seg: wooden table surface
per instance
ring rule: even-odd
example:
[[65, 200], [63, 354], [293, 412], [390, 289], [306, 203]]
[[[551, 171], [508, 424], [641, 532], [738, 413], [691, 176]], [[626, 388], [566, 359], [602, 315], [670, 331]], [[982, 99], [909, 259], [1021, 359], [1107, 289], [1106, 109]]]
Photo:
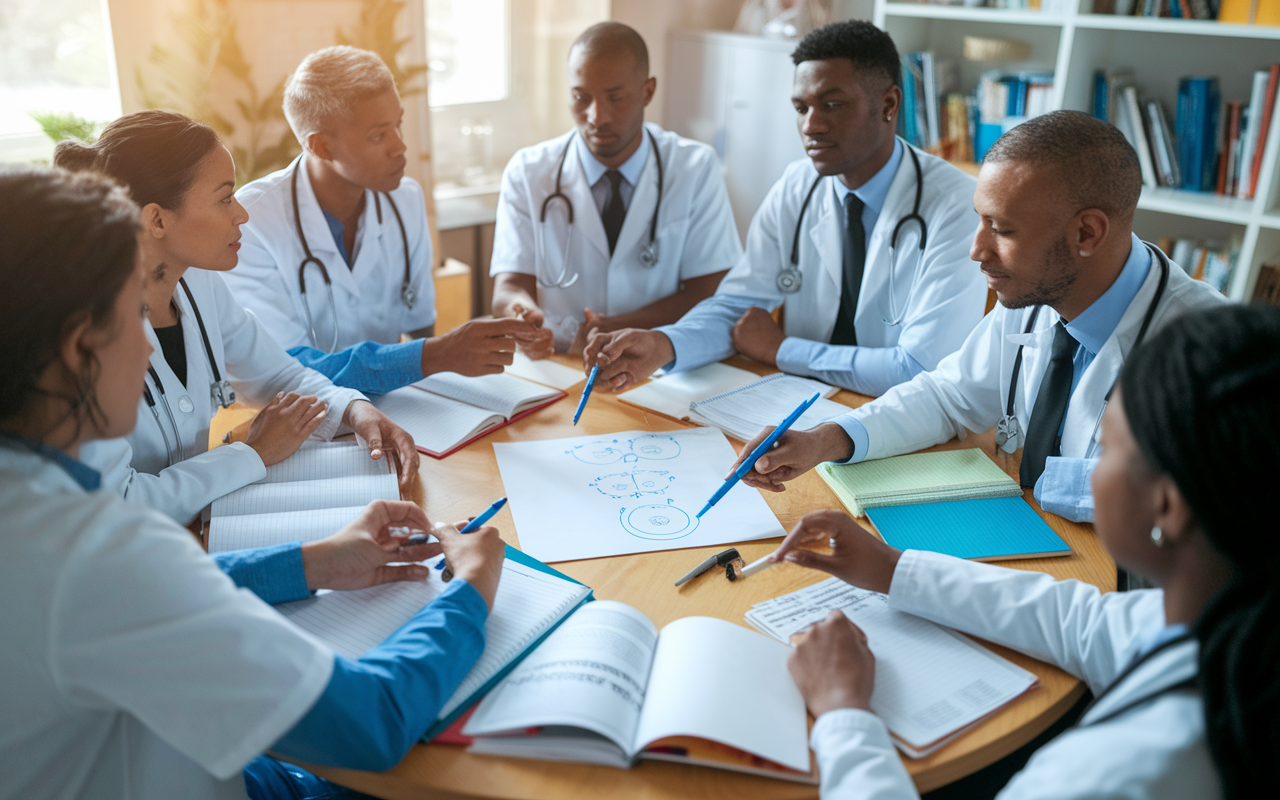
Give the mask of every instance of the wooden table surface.
[[[817, 787], [684, 765], [647, 760], [631, 770], [473, 755], [454, 745], [417, 745], [393, 771], [377, 774], [317, 768], [317, 772], [339, 783], [390, 800], [427, 797], [466, 797], [540, 799], [619, 797], [664, 800], [668, 798], [816, 798]], [[786, 563], [743, 582], [731, 583], [710, 574], [676, 589], [672, 583], [696, 563], [728, 545], [556, 563], [556, 568], [593, 588], [596, 598], [623, 601], [643, 611], [659, 627], [684, 616], [707, 615], [745, 625], [744, 614], [752, 604], [820, 581], [828, 576]], [[472, 516], [504, 493], [492, 444], [639, 430], [666, 431], [690, 426], [626, 404], [603, 392], [594, 393], [576, 429], [570, 422], [581, 389], [581, 383], [566, 398], [441, 460], [423, 457], [418, 498], [431, 518], [454, 522]], [[1006, 709], [926, 758], [904, 760], [920, 792], [932, 790], [989, 765], [1031, 740], [1065, 713], [1083, 695], [1084, 685], [1061, 670], [991, 644], [994, 651], [1038, 675], [1039, 685]], [[1115, 589], [1115, 566], [1089, 527], [1041, 512], [1048, 523], [1072, 548], [1071, 556], [1003, 562], [1006, 566], [1084, 580], [1107, 591]], [[828, 508], [844, 509], [832, 491], [812, 472], [789, 484], [786, 493], [763, 495], [786, 530], [808, 512]], [[996, 452], [993, 432], [940, 445], [933, 450], [980, 447], [989, 455]], [[777, 539], [735, 545], [748, 563], [777, 547]], [[511, 545], [519, 545], [509, 509], [502, 510], [492, 522]], [[855, 408], [870, 398], [842, 390], [834, 399]], [[739, 356], [728, 363], [765, 374], [772, 371]], [[1016, 478], [1018, 461], [1001, 453], [996, 462]], [[1029, 490], [1025, 499], [1040, 512]]]

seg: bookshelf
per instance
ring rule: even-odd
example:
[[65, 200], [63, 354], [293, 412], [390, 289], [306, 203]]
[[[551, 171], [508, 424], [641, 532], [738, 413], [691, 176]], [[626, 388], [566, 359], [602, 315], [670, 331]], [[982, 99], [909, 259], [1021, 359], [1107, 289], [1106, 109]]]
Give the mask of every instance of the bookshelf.
[[[1052, 107], [1090, 111], [1094, 70], [1130, 68], [1144, 96], [1161, 101], [1170, 113], [1175, 109], [1179, 78], [1191, 75], [1218, 76], [1223, 99], [1249, 99], [1251, 73], [1280, 59], [1280, 26], [1248, 25], [1177, 19], [1130, 17], [1091, 13], [1092, 0], [1081, 0], [1061, 13], [874, 0], [873, 21], [893, 37], [900, 52], [929, 50], [958, 64], [959, 91], [971, 91], [982, 72], [993, 65], [964, 62], [960, 55], [964, 35], [1012, 38], [1028, 42], [1032, 51], [1025, 62], [999, 64], [1002, 71], [1039, 70], [1055, 72]], [[1213, 194], [1163, 188], [1144, 188], [1135, 220], [1135, 233], [1151, 242], [1162, 237], [1190, 237], [1240, 242], [1240, 252], [1226, 292], [1237, 301], [1250, 298], [1262, 264], [1280, 261], [1280, 107], [1278, 102], [1264, 147], [1256, 197], [1246, 200]]]

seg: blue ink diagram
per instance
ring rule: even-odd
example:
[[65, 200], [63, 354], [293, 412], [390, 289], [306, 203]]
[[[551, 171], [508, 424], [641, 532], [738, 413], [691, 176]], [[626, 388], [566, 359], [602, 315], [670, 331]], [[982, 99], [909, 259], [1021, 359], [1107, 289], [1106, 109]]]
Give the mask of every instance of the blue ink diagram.
[[699, 520], [674, 504], [674, 498], [664, 497], [677, 481], [671, 471], [660, 469], [661, 462], [676, 459], [682, 451], [679, 442], [670, 436], [647, 434], [631, 438], [604, 439], [577, 445], [564, 452], [583, 463], [599, 466], [619, 465], [621, 470], [602, 475], [589, 482], [590, 487], [609, 499], [650, 501], [637, 506], [623, 506], [619, 513], [620, 524], [627, 533], [642, 539], [671, 540], [689, 536], [698, 526]]

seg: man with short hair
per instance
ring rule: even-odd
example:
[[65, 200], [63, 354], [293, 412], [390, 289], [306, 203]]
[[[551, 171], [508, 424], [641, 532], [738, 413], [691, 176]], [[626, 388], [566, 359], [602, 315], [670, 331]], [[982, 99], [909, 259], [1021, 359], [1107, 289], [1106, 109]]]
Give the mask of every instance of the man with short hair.
[[[534, 337], [534, 326], [519, 320], [472, 321], [440, 337], [432, 337], [436, 317], [431, 245], [422, 187], [405, 173], [406, 147], [401, 134], [403, 110], [392, 74], [378, 54], [345, 45], [320, 50], [306, 57], [286, 84], [283, 110], [304, 152], [286, 168], [245, 185], [236, 196], [252, 217], [244, 227], [239, 263], [225, 278], [239, 301], [257, 315], [269, 332], [297, 358], [342, 385], [380, 394], [442, 370], [472, 375], [496, 373], [512, 362], [517, 337]], [[403, 335], [420, 341], [397, 344]]]
[[644, 111], [655, 91], [656, 79], [650, 76], [647, 47], [637, 32], [622, 23], [608, 22], [589, 27], [573, 44], [568, 59], [570, 106], [576, 130], [517, 152], [503, 173], [490, 274], [494, 275], [493, 312], [496, 317], [520, 317], [541, 327], [540, 339], [519, 346], [534, 359], [557, 350], [580, 353], [590, 332], [670, 324], [715, 290], [722, 276], [741, 256], [741, 247], [718, 160], [712, 148], [644, 122]]
[[[674, 324], [651, 331], [632, 330], [597, 337], [587, 350], [586, 367], [599, 364], [601, 384], [617, 391], [644, 380], [658, 367], [682, 372], [739, 352], [793, 374], [813, 377], [873, 396], [926, 370], [957, 348], [982, 317], [987, 294], [979, 272], [968, 256], [968, 244], [978, 220], [971, 209], [974, 179], [943, 159], [918, 151], [894, 135], [901, 102], [899, 55], [890, 36], [864, 20], [829, 24], [810, 33], [795, 47], [792, 103], [807, 157], [792, 163], [770, 191], [752, 220], [745, 254], [711, 297]], [[769, 313], [781, 306], [781, 325]]]
[[1139, 159], [1119, 130], [1080, 111], [1058, 111], [1025, 122], [1006, 133], [986, 154], [978, 179], [975, 206], [981, 220], [971, 248], [999, 302], [956, 352], [929, 371], [829, 423], [784, 434], [775, 449], [758, 460], [745, 482], [772, 491], [824, 461], [859, 461], [912, 452], [973, 432], [997, 429], [997, 442], [1008, 454], [1022, 448], [1020, 477], [1023, 487], [1034, 487], [1043, 508], [1076, 520], [1093, 519], [1089, 477], [1096, 459], [1100, 419], [1125, 358], [1143, 337], [1185, 311], [1225, 302], [1216, 290], [1197, 280], [1131, 232], [1141, 188]]

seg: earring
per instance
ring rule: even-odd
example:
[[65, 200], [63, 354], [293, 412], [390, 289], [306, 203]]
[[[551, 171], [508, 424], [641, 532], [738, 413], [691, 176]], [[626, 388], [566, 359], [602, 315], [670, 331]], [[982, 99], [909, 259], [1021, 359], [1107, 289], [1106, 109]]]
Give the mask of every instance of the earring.
[[1087, 257], [1091, 256], [1091, 253], [1087, 251], [1081, 250], [1080, 249], [1079, 254], [1082, 257]]
[[1163, 532], [1160, 527], [1157, 526], [1152, 528], [1150, 535], [1151, 540], [1156, 547], [1163, 547], [1164, 543]]

